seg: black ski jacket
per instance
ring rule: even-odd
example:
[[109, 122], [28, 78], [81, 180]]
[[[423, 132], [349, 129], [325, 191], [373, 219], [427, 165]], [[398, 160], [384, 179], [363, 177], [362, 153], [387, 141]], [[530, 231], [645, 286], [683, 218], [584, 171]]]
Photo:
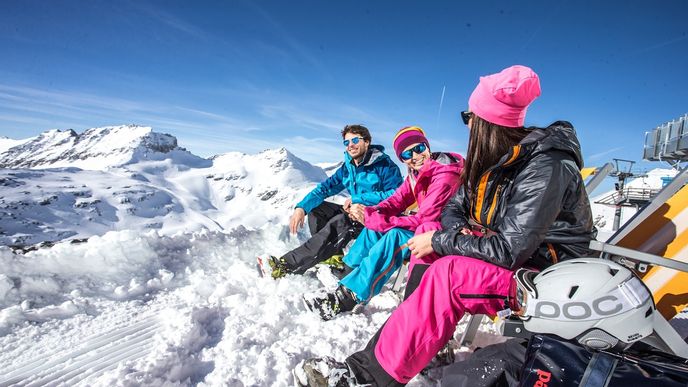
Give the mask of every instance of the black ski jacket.
[[[588, 248], [590, 240], [595, 237], [589, 201], [580, 171], [583, 165], [579, 142], [572, 125], [565, 121], [558, 121], [546, 128], [536, 128], [529, 134], [494, 166], [482, 175], [473, 200], [469, 202], [464, 183], [443, 209], [441, 219], [443, 230], [435, 233], [432, 239], [432, 248], [440, 255], [463, 255], [483, 260], [508, 269], [514, 270], [524, 265], [540, 269], [562, 260], [584, 256], [595, 256]], [[481, 230], [485, 236], [463, 235], [460, 230], [465, 227]]]

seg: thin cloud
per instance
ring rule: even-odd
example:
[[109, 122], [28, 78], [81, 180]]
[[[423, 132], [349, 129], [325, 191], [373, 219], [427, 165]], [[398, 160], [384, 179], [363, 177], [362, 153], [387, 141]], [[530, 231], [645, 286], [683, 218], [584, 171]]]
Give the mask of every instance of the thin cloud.
[[564, 1], [559, 2], [557, 7], [548, 12], [547, 16], [541, 19], [541, 22], [537, 23], [533, 23], [538, 26], [537, 27], [528, 39], [521, 48], [521, 50], [526, 50], [534, 40], [537, 35], [542, 31], [542, 29], [546, 27], [549, 28], [547, 21], [556, 20], [556, 17], [560, 12], [563, 6], [568, 2]]
[[[26, 87], [20, 87], [0, 84], [0, 110], [11, 111], [21, 111], [45, 115], [64, 117], [72, 117], [76, 114], [106, 118], [110, 117], [122, 119], [127, 122], [134, 120], [153, 121], [182, 126], [198, 127], [202, 124], [231, 126], [244, 130], [256, 130], [256, 128], [240, 121], [220, 114], [181, 106], [172, 106], [133, 100], [116, 98], [71, 91], [49, 91]], [[173, 120], [170, 118], [182, 114], [187, 115], [186, 119]]]
[[177, 106], [176, 105], [175, 109], [186, 112], [190, 113], [213, 120], [219, 124], [227, 125], [233, 128], [247, 132], [259, 131], [263, 131], [264, 129], [260, 127], [253, 125], [249, 125], [245, 122], [235, 119], [219, 114], [211, 112], [195, 109]]
[[[341, 152], [339, 132], [345, 124], [362, 123], [370, 128], [376, 144], [383, 144], [387, 147], [398, 126], [395, 122], [386, 122], [373, 113], [338, 101], [331, 101], [322, 96], [271, 94], [271, 100], [280, 103], [265, 103], [263, 94], [239, 89], [221, 99], [240, 99], [243, 103], [236, 117], [208, 109], [99, 95], [77, 91], [49, 90], [0, 83], [0, 125], [10, 131], [10, 137], [19, 129], [24, 135], [32, 133], [28, 129], [41, 131], [52, 128], [83, 130], [93, 127], [134, 123], [153, 127], [156, 131], [169, 133], [177, 137], [180, 145], [199, 155], [207, 156], [232, 150], [251, 152], [278, 147], [288, 144], [295, 154], [312, 162], [337, 161]], [[257, 106], [255, 115], [251, 113], [252, 106]]]
[[320, 72], [326, 76], [330, 76], [328, 71], [322, 64], [320, 60], [314, 55], [302, 44], [296, 39], [280, 24], [267, 12], [254, 1], [245, 1], [244, 3], [251, 8], [263, 18], [275, 31], [275, 36], [285, 42], [289, 48], [295, 52], [304, 60], [309, 63]]
[[590, 160], [598, 160], [610, 154], [618, 152], [624, 149], [624, 147], [616, 147], [603, 152], [597, 153], [592, 155], [587, 158]]
[[635, 56], [649, 52], [666, 46], [686, 40], [688, 40], [688, 35], [684, 33], [682, 36], [675, 38], [647, 47], [638, 50], [631, 53], [630, 56]]
[[344, 148], [338, 138], [308, 138], [301, 136], [295, 136], [286, 139], [284, 146], [295, 155], [303, 159], [312, 163], [341, 161], [343, 157]]
[[260, 107], [259, 111], [262, 116], [273, 119], [282, 119], [294, 123], [297, 127], [314, 129], [317, 130], [326, 129], [333, 130], [342, 129], [341, 121], [336, 119], [323, 117], [319, 115], [308, 112], [301, 111], [293, 106], [285, 105], [268, 105]]
[[[44, 128], [41, 130], [46, 130], [60, 128], [69, 128], [73, 127], [74, 122], [60, 121], [56, 121], [52, 119], [48, 119], [32, 116], [22, 115], [4, 114], [0, 113], [0, 121], [6, 122], [5, 126], [12, 128], [11, 122], [12, 123], [28, 124], [36, 128]], [[13, 132], [17, 133], [14, 129]]]
[[136, 8], [144, 12], [149, 16], [164, 25], [172, 29], [200, 39], [206, 39], [210, 36], [205, 31], [198, 27], [173, 15], [162, 9], [150, 6], [149, 4], [145, 4], [140, 2], [132, 3], [132, 5]]
[[368, 112], [355, 106], [345, 104], [338, 101], [329, 102], [319, 97], [314, 97], [300, 96], [298, 101], [289, 96], [285, 96], [280, 104], [268, 104], [260, 106], [258, 111], [263, 117], [273, 120], [282, 120], [292, 124], [299, 128], [307, 128], [313, 130], [321, 130], [325, 129], [338, 134], [346, 124], [363, 124], [373, 131], [374, 136], [389, 132], [396, 132], [397, 123], [385, 120], [372, 112]]
[[68, 109], [78, 109], [95, 108], [103, 110], [130, 111], [145, 110], [144, 105], [139, 102], [116, 98], [102, 96], [71, 91], [50, 91], [28, 87], [14, 86], [0, 84], [0, 98], [5, 98], [16, 101], [27, 102], [37, 105], [49, 106]]

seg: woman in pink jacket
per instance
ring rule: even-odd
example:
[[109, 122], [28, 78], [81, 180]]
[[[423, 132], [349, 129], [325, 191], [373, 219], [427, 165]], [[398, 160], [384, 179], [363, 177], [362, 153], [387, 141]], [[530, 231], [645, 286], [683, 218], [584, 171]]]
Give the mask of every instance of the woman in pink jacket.
[[[443, 207], [460, 185], [464, 162], [462, 157], [456, 153], [431, 152], [429, 143], [423, 130], [416, 126], [402, 128], [396, 135], [393, 143], [396, 154], [408, 168], [408, 175], [403, 184], [387, 199], [375, 206], [353, 205], [351, 211], [354, 217], [366, 226], [348, 253], [343, 259], [350, 271], [340, 282], [339, 287], [332, 293], [321, 291], [311, 295], [305, 295], [304, 300], [310, 309], [318, 312], [324, 320], [329, 320], [341, 312], [350, 311], [358, 303], [366, 303], [379, 292], [391, 276], [402, 264], [404, 260], [411, 258], [411, 267], [419, 260], [412, 256], [406, 244], [408, 240], [416, 234], [442, 229], [439, 219]], [[431, 254], [422, 258], [422, 262], [432, 262], [438, 256]], [[412, 214], [404, 215], [410, 208]]]

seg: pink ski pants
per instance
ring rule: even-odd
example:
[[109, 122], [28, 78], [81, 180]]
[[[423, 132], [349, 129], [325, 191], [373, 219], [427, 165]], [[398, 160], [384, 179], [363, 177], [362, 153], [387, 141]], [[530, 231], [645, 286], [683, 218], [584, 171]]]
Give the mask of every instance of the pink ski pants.
[[505, 301], [509, 292], [513, 272], [495, 265], [473, 258], [461, 256], [447, 256], [441, 258], [432, 264], [425, 273], [418, 288], [392, 314], [384, 326], [375, 348], [375, 356], [386, 372], [400, 383], [406, 383], [421, 371], [441, 348], [451, 339], [458, 322], [465, 313], [494, 315], [505, 307]]

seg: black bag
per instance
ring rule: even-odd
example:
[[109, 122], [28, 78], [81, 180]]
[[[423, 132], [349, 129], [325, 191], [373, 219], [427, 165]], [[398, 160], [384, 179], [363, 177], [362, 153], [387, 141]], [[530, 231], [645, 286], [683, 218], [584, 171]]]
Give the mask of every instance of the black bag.
[[465, 360], [457, 362], [443, 368], [443, 375], [441, 381], [441, 386], [462, 387], [514, 387], [518, 386], [521, 370], [525, 359], [528, 342], [523, 339], [510, 339], [505, 342], [490, 345], [476, 350]]
[[590, 351], [577, 343], [566, 341], [554, 336], [544, 335], [533, 335], [529, 344], [519, 386], [538, 387], [578, 386], [593, 387], [668, 386], [688, 386], [688, 360], [666, 354], [641, 343], [636, 343], [622, 355], [605, 352]]

